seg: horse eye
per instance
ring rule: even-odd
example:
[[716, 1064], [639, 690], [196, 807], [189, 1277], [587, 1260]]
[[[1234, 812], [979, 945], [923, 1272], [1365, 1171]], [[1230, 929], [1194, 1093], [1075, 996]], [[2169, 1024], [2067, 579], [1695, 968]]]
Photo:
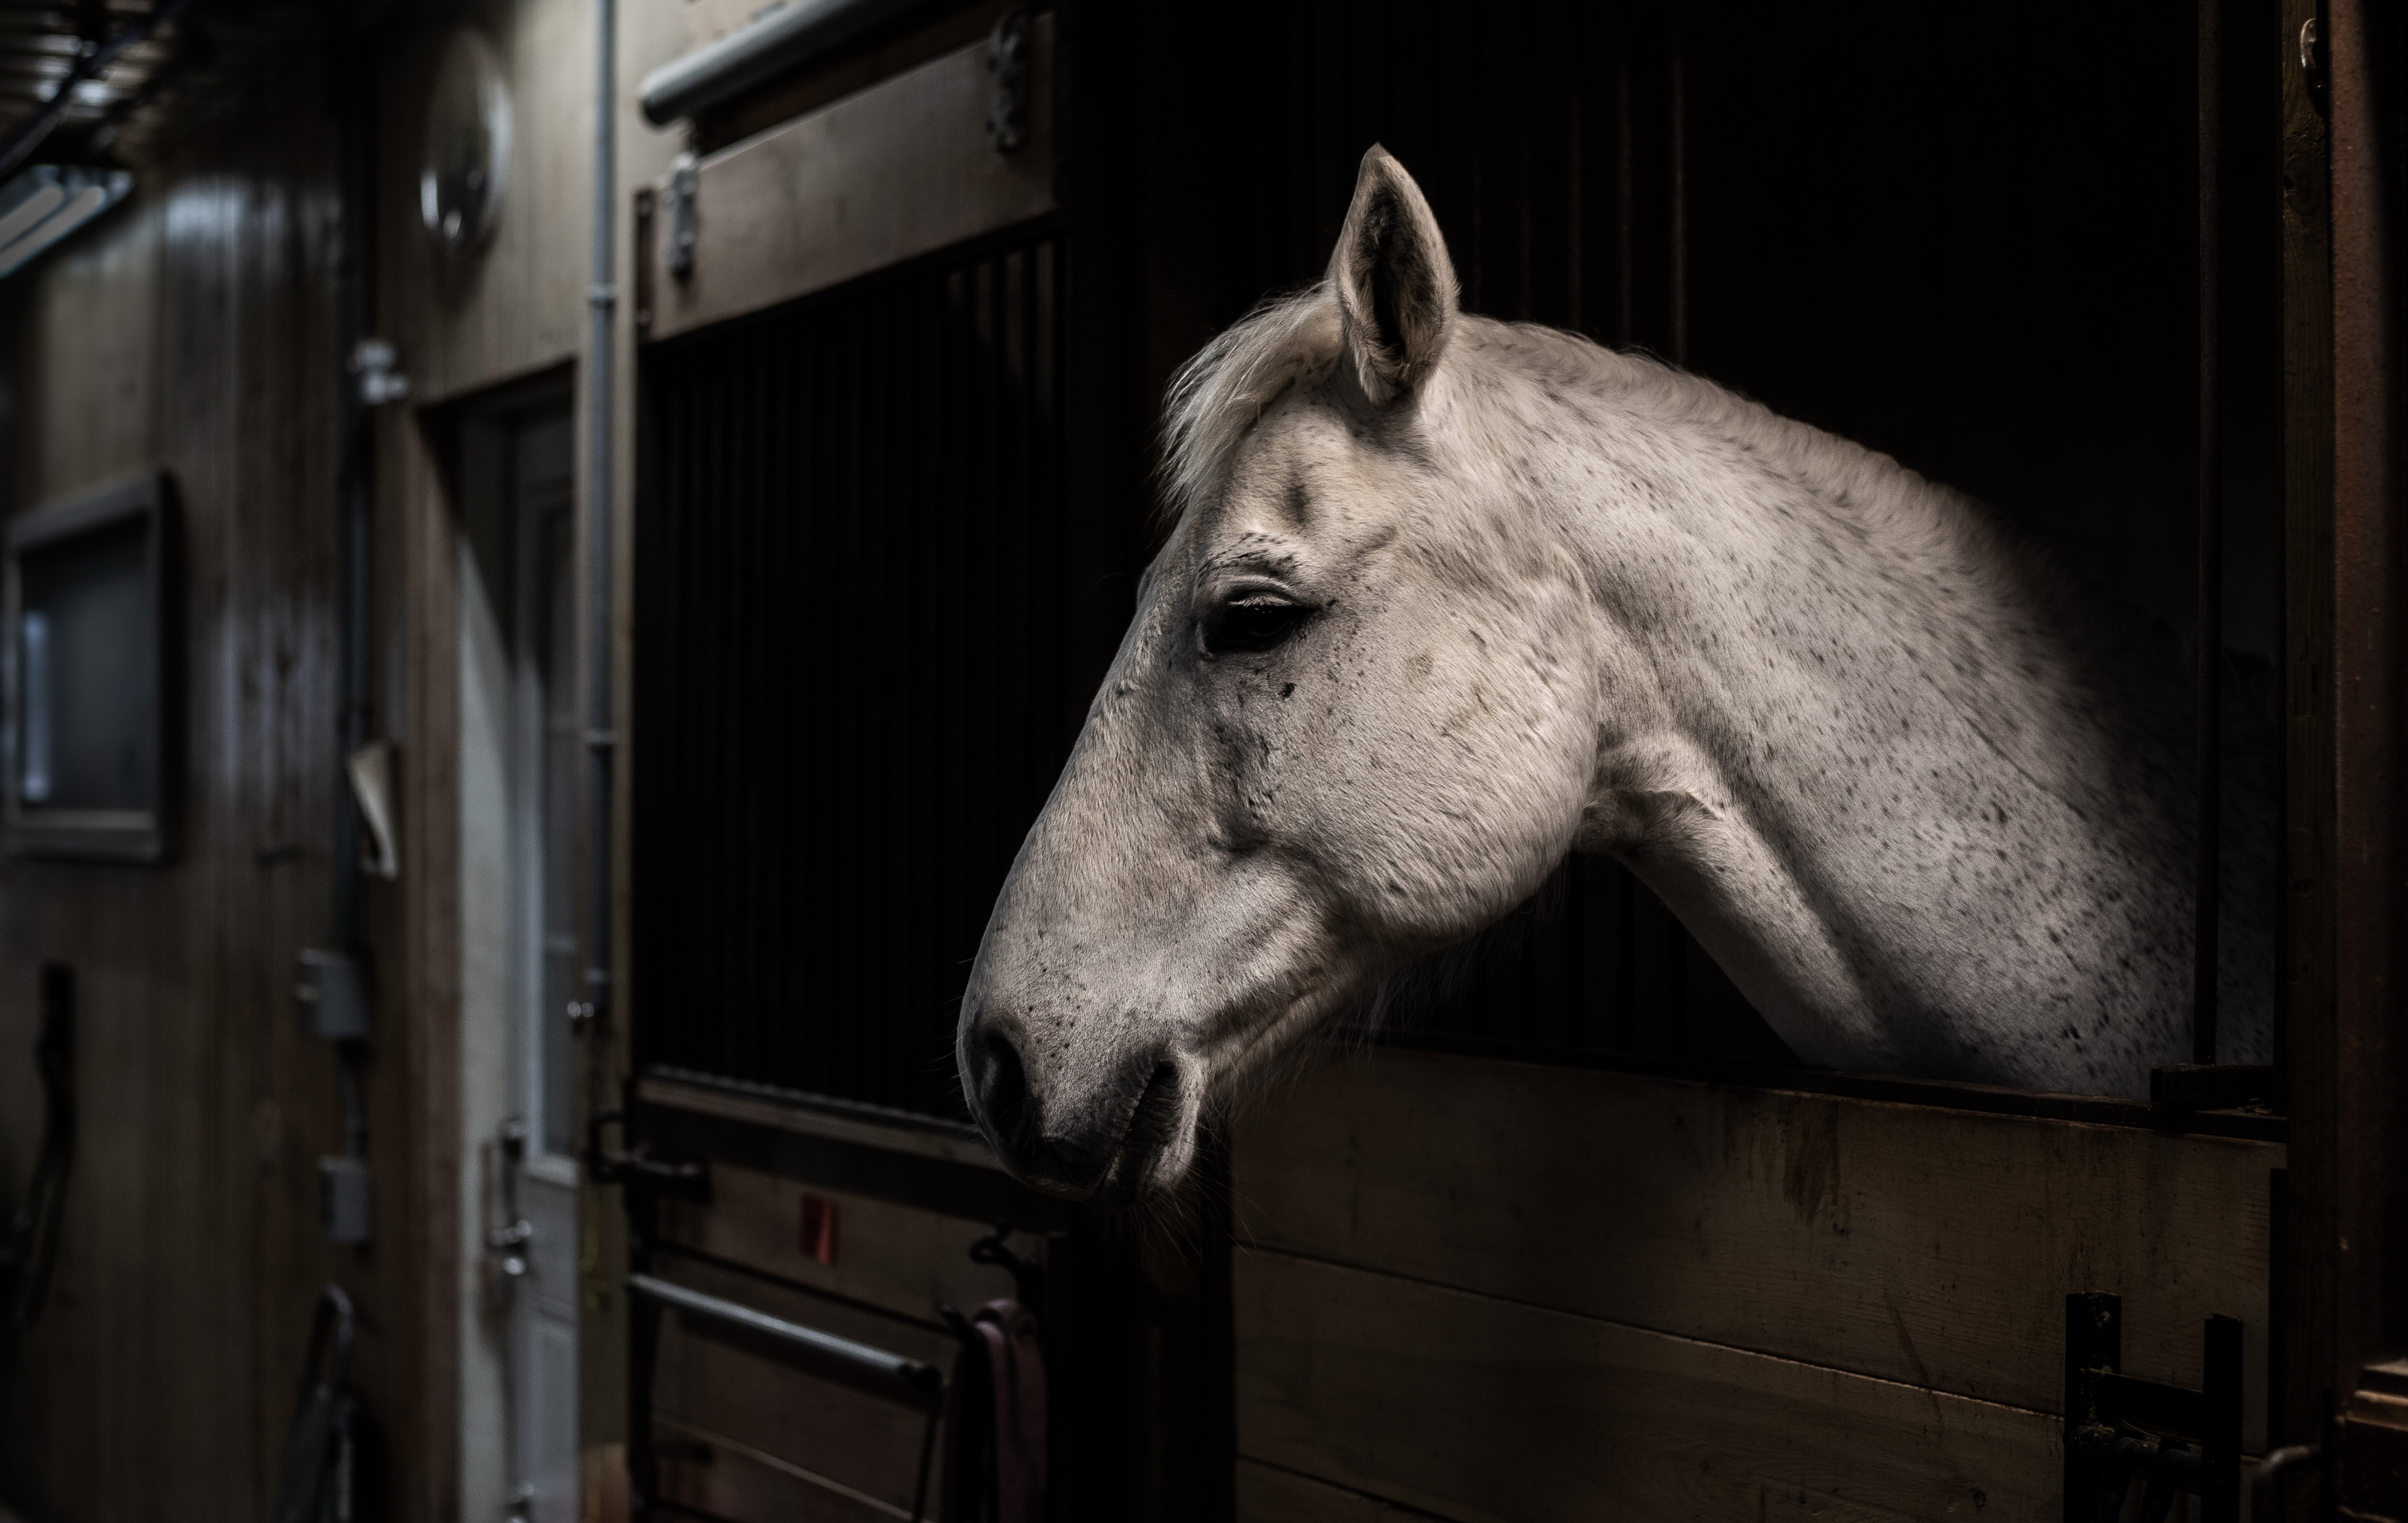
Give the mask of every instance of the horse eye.
[[1300, 626], [1312, 611], [1310, 607], [1265, 597], [1252, 597], [1226, 605], [1208, 635], [1208, 648], [1214, 653], [1267, 651], [1280, 645]]

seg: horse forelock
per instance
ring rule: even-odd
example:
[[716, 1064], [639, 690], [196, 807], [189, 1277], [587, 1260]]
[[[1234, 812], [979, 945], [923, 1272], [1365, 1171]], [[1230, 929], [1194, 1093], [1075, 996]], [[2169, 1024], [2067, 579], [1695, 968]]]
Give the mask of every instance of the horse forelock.
[[[1343, 344], [1338, 302], [1326, 280], [1290, 293], [1268, 298], [1211, 341], [1177, 372], [1166, 397], [1161, 469], [1163, 527], [1174, 528], [1211, 491], [1239, 444], [1287, 391], [1324, 379], [1340, 361]], [[1442, 366], [1461, 380], [1516, 378], [1598, 394], [1652, 392], [1655, 405], [1693, 406], [1740, 400], [1643, 353], [1620, 353], [1573, 333], [1461, 313]], [[1487, 420], [1511, 430], [1522, 419], [1509, 404]], [[1485, 395], [1475, 380], [1467, 394]]]
[[1279, 397], [1298, 384], [1319, 377], [1337, 362], [1341, 344], [1339, 311], [1334, 294], [1325, 281], [1288, 295], [1269, 298], [1216, 337], [1182, 367], [1169, 387], [1165, 412], [1162, 508], [1167, 527], [1177, 525], [1210, 489], [1238, 443]]

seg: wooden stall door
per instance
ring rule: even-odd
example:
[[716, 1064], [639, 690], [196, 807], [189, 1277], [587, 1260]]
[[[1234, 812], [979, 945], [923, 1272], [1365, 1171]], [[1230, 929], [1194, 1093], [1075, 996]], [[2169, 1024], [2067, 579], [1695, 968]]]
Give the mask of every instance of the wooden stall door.
[[[644, 192], [638, 209], [637, 295], [642, 420], [635, 574], [630, 965], [637, 1084], [630, 1135], [709, 1167], [708, 1199], [667, 1201], [646, 1239], [650, 1274], [950, 1372], [958, 1345], [945, 1317], [1004, 1296], [1042, 1297], [1054, 1459], [1052, 1517], [1117, 1523], [1130, 1516], [1119, 1246], [1002, 1174], [965, 1118], [950, 1057], [962, 979], [1009, 863], [1057, 774], [1128, 613], [1131, 495], [1122, 488], [1110, 198], [1084, 193], [1091, 161], [1121, 138], [1069, 129], [1109, 72], [1071, 68], [1075, 37], [1096, 57], [1110, 19], [1072, 6], [1017, 10], [1029, 61], [1026, 141], [1005, 152], [989, 135], [989, 30], [1010, 6], [921, 7], [809, 77], [780, 82], [699, 123], [690, 202], [675, 178]], [[660, 1498], [740, 1521], [910, 1516], [929, 1430], [924, 1404], [775, 1358], [675, 1312], [664, 1317], [647, 1399]], [[1044, 1288], [996, 1267], [1000, 1248], [1044, 1274]], [[797, 99], [811, 107], [773, 124], [758, 118]]]
[[1336, 1057], [1238, 1128], [1233, 1185], [1240, 1517], [1273, 1521], [1385, 1517], [1384, 1507], [1465, 1523], [1534, 1519], [2055, 1518], [2061, 1516], [2065, 1296], [2100, 1290], [2124, 1297], [2124, 1370], [2146, 1379], [2199, 1388], [2203, 1318], [2225, 1314], [2244, 1323], [2246, 1445], [2263, 1450], [2269, 1339], [2269, 1201], [2286, 1149], [2273, 1141], [1397, 1050]]

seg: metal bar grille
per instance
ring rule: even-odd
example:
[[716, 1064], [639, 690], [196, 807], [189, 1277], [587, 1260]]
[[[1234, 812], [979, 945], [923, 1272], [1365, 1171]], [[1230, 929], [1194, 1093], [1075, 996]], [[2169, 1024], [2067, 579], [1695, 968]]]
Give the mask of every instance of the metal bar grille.
[[[1882, 2], [1839, 13], [1745, 0], [1228, 0], [1196, 48], [1211, 50], [1213, 186], [1222, 207], [1217, 319], [1321, 275], [1366, 146], [1382, 142], [1413, 172], [1445, 231], [1469, 310], [1568, 328], [1668, 357], [1983, 497], [2111, 592], [2197, 635], [2203, 685], [2238, 659], [2271, 721], [2280, 606], [2272, 420], [2271, 200], [2244, 219], [2243, 190], [2273, 183], [2270, 135], [2238, 132], [2271, 109], [2271, 75], [2225, 104], [2245, 72], [2159, 45], [2205, 24], [2208, 53], [2226, 0], [2149, 0], [2109, 15], [2054, 0], [2001, 27], [1993, 18]], [[1575, 861], [1495, 938], [1423, 1029], [1512, 1049], [1785, 1062], [1781, 1044], [1652, 893], [1613, 864]], [[2227, 932], [2267, 886], [2217, 875], [2213, 801], [2200, 818], [2201, 959], [2213, 960], [2219, 897]], [[2229, 770], [2242, 743], [2200, 705], [2202, 779], [2229, 815], [2248, 778]], [[2214, 961], [2202, 960], [2200, 1054], [2214, 1053]], [[2068, 51], [2060, 37], [2095, 21], [2112, 28], [2113, 45]], [[2195, 249], [2206, 258], [2202, 312], [2181, 277]], [[2114, 142], [2114, 176], [2087, 175], [2102, 135]]]
[[[1230, 37], [1282, 36], [1283, 46], [1231, 45], [1223, 62], [1245, 107], [1227, 116], [1221, 258], [1223, 315], [1234, 318], [1264, 293], [1315, 278], [1334, 244], [1364, 147], [1381, 141], [1412, 169], [1448, 234], [1467, 308], [1583, 330], [1607, 343], [1676, 356], [1685, 340], [1680, 106], [1681, 7], [1669, 0], [1617, 6], [1408, 0], [1380, 7], [1318, 0], [1308, 6], [1240, 5], [1230, 13]], [[1412, 1032], [1514, 1047], [1647, 1054], [1787, 1066], [1792, 1055], [1663, 904], [1618, 863], [1583, 857], [1566, 864], [1533, 901], [1466, 955], [1450, 958], [1405, 1019]]]
[[638, 1060], [924, 1113], [960, 1113], [950, 1048], [958, 997], [994, 897], [1068, 750], [1102, 663], [1065, 632], [1087, 613], [1072, 598], [1125, 597], [1125, 589], [1064, 586], [1068, 514], [1062, 484], [1062, 246], [1042, 227], [666, 346], [647, 355], [637, 596], [634, 970]]

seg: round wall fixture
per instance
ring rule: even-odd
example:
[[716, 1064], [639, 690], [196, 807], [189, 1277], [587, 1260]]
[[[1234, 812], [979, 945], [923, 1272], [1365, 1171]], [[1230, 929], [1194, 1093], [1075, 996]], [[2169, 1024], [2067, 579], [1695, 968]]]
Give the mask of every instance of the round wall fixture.
[[473, 252], [491, 235], [508, 191], [513, 121], [509, 90], [490, 45], [475, 30], [463, 27], [450, 36], [437, 66], [428, 107], [420, 180], [421, 217], [431, 238], [446, 257]]

